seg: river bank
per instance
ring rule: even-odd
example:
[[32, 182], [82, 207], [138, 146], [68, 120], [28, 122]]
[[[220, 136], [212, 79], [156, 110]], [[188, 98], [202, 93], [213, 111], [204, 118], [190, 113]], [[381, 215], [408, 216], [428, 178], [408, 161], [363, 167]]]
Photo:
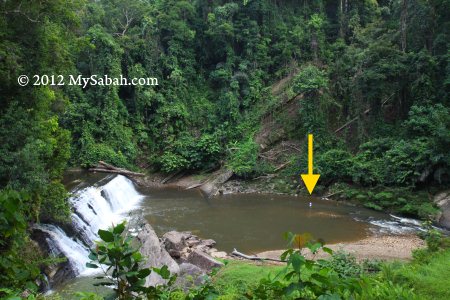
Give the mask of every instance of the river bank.
[[[411, 260], [413, 250], [425, 247], [425, 242], [415, 235], [374, 235], [358, 241], [352, 242], [330, 244], [325, 246], [336, 252], [343, 252], [351, 254], [359, 261], [376, 259], [377, 260]], [[273, 251], [267, 251], [259, 253], [257, 256], [273, 259], [277, 259], [286, 250], [275, 250]], [[306, 258], [324, 259], [330, 256], [328, 253], [321, 251], [314, 255], [307, 251], [305, 251]]]

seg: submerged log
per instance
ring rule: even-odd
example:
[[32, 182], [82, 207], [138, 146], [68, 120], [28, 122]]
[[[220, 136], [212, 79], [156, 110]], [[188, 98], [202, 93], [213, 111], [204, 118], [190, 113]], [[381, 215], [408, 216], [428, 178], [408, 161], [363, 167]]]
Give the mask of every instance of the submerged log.
[[231, 252], [231, 256], [232, 255], [243, 258], [248, 260], [261, 261], [269, 261], [282, 262], [286, 262], [286, 261], [278, 259], [268, 258], [260, 257], [252, 255], [252, 256], [242, 253], [235, 249]]
[[114, 166], [102, 161], [99, 161], [97, 166], [89, 169], [89, 171], [94, 172], [98, 172], [109, 173], [118, 174], [126, 176], [145, 176], [145, 174], [143, 173], [135, 172], [120, 168]]

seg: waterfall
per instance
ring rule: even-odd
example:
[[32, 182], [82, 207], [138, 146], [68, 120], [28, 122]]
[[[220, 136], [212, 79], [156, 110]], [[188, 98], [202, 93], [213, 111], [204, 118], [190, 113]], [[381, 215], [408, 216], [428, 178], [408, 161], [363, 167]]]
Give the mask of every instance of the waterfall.
[[47, 235], [46, 239], [45, 239], [49, 248], [50, 252], [53, 256], [60, 256], [62, 255], [66, 257], [68, 262], [75, 274], [79, 274], [84, 271], [85, 265], [88, 261], [89, 250], [81, 244], [80, 240], [75, 240], [67, 236], [65, 232], [60, 228], [54, 225], [48, 224], [41, 224], [34, 227], [43, 232]]
[[131, 180], [119, 174], [107, 183], [101, 186], [92, 186], [76, 191], [69, 201], [73, 208], [73, 212], [71, 218], [71, 228], [74, 234], [68, 234], [58, 226], [47, 224], [36, 225], [36, 229], [46, 234], [45, 240], [51, 253], [56, 256], [65, 256], [72, 270], [75, 275], [84, 275], [89, 273], [85, 265], [88, 260], [89, 248], [93, 247], [94, 241], [98, 239], [97, 231], [100, 229], [106, 229], [112, 225], [118, 223], [127, 217], [125, 214], [136, 208], [143, 197], [136, 190]]

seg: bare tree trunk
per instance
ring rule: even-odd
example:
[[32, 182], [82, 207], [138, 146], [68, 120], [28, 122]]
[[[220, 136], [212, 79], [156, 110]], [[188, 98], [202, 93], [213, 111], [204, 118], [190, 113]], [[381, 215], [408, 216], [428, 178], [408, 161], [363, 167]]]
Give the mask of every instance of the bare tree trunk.
[[311, 44], [311, 50], [313, 54], [313, 59], [316, 64], [318, 61], [318, 45], [317, 34], [314, 29], [313, 33], [312, 31]]
[[408, 4], [408, 0], [402, 0], [402, 5], [400, 21], [401, 22], [400, 26], [401, 36], [401, 48], [404, 53], [406, 51], [407, 43], [407, 22]]
[[99, 161], [97, 166], [89, 169], [89, 171], [94, 172], [100, 172], [107, 173], [120, 174], [126, 176], [145, 176], [145, 174], [131, 171], [121, 168], [116, 167], [103, 161]]
[[345, 38], [344, 31], [344, 19], [343, 4], [343, 0], [340, 0], [339, 11], [340, 15], [339, 16], [340, 29], [339, 27], [339, 35], [341, 38]]

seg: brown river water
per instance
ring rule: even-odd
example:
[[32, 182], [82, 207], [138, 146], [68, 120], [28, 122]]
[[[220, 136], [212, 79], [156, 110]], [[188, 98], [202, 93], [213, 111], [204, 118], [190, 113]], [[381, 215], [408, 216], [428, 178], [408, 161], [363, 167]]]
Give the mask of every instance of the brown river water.
[[300, 197], [283, 195], [259, 194], [245, 194], [225, 195], [209, 199], [204, 198], [200, 191], [188, 191], [175, 188], [167, 188], [162, 190], [142, 191], [147, 195], [141, 204], [142, 212], [159, 236], [170, 230], [189, 231], [203, 238], [210, 238], [216, 240], [218, 249], [226, 251], [232, 251], [234, 247], [241, 251], [250, 252], [256, 252], [286, 248], [286, 242], [283, 237], [283, 233], [287, 231], [298, 233], [311, 233], [313, 237], [322, 239], [327, 243], [332, 243], [358, 240], [364, 238], [373, 233], [373, 225], [365, 221], [371, 219], [384, 219], [387, 215], [363, 208], [328, 200], [323, 200], [313, 197]]

